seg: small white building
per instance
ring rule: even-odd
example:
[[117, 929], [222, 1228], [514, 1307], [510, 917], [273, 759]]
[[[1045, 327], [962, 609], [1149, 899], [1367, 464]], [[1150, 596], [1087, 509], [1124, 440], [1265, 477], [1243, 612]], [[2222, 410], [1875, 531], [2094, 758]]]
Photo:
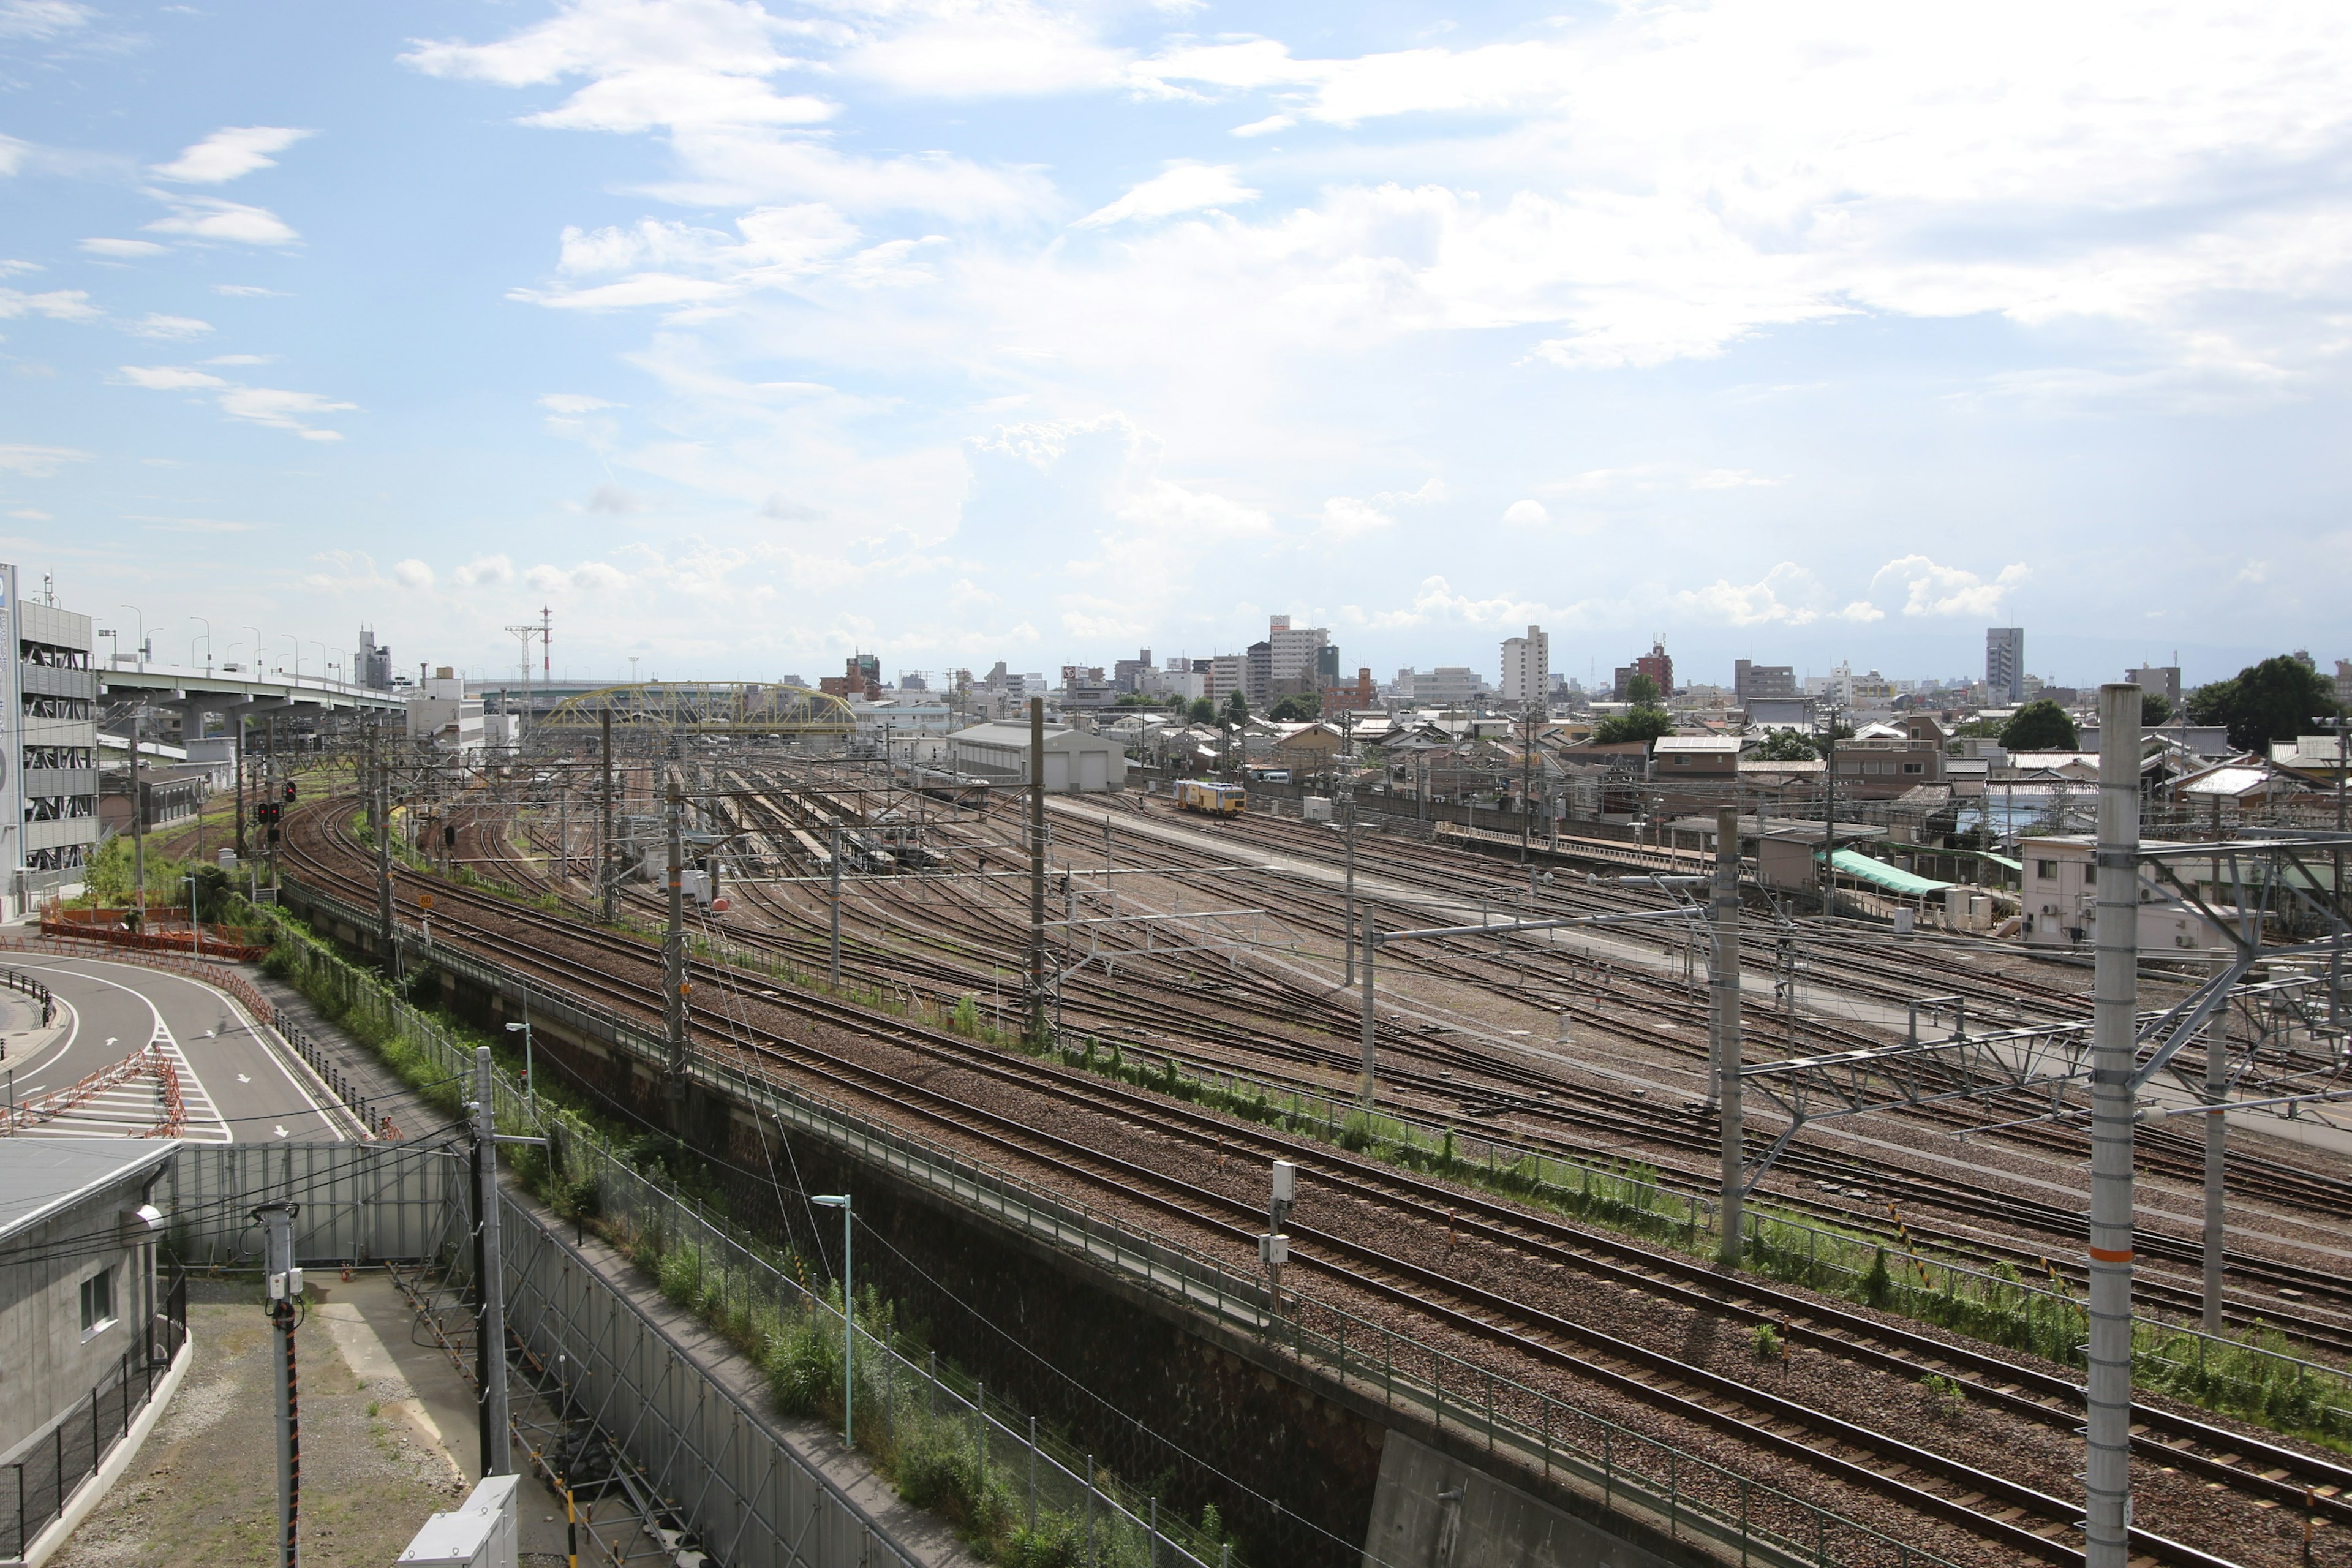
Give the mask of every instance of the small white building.
[[[1051, 793], [1093, 793], [1122, 789], [1125, 784], [1127, 759], [1124, 748], [1116, 737], [1079, 731], [1066, 726], [1046, 725], [1044, 731], [1044, 787]], [[957, 772], [1004, 785], [1027, 785], [1030, 782], [1031, 733], [1028, 724], [1003, 722], [976, 725], [950, 736], [950, 765]]]
[[411, 740], [428, 740], [443, 750], [466, 756], [479, 752], [487, 742], [483, 700], [467, 694], [465, 680], [450, 667], [444, 666], [425, 682], [420, 694], [408, 700], [404, 712], [404, 731]]
[[[2088, 835], [2028, 837], [2020, 841], [2016, 852], [2022, 865], [2021, 900], [2023, 917], [2018, 935], [2027, 947], [2089, 948], [2095, 941], [2095, 841]], [[2138, 951], [2147, 957], [2189, 957], [2201, 951], [2228, 949], [2230, 939], [2144, 866], [2139, 873]], [[2147, 848], [2175, 847], [2161, 841], [2147, 840]]]

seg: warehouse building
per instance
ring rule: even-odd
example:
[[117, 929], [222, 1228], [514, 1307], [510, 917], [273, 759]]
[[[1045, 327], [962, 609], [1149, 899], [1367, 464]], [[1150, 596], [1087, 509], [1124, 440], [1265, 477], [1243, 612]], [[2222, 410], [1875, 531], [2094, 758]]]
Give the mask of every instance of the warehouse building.
[[[1094, 793], [1124, 788], [1127, 762], [1123, 749], [1115, 738], [1050, 724], [1045, 731], [1045, 789], [1054, 793]], [[1026, 785], [1030, 781], [1031, 732], [1026, 723], [984, 723], [957, 732], [949, 738], [950, 763], [957, 772], [1003, 785]]]

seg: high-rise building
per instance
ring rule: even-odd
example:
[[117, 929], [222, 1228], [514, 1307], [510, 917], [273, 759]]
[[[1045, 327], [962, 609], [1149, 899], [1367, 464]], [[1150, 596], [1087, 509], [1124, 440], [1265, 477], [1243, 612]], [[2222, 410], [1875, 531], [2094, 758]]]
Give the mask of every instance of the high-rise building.
[[2025, 668], [2023, 658], [2024, 632], [2022, 627], [1989, 628], [1986, 635], [1985, 679], [1993, 702], [2018, 703], [2026, 700]]
[[1741, 700], [1751, 699], [1789, 699], [1800, 696], [1792, 667], [1759, 666], [1745, 658], [1735, 660], [1734, 694]]
[[1653, 647], [1648, 654], [1639, 657], [1628, 666], [1615, 668], [1612, 696], [1616, 700], [1627, 700], [1632, 678], [1636, 674], [1646, 676], [1656, 686], [1658, 700], [1663, 701], [1674, 693], [1672, 658], [1664, 649], [1662, 640], [1654, 638]]
[[1268, 639], [1252, 644], [1246, 651], [1243, 679], [1243, 689], [1245, 700], [1253, 710], [1261, 712], [1272, 704], [1274, 682], [1272, 642]]
[[1140, 649], [1137, 658], [1116, 660], [1113, 668], [1113, 684], [1120, 692], [1135, 692], [1141, 689], [1140, 679], [1153, 670], [1153, 663], [1150, 649]]
[[388, 646], [377, 644], [371, 629], [362, 627], [354, 668], [357, 683], [370, 689], [390, 690], [393, 683], [392, 652]]
[[2131, 683], [2139, 686], [2144, 693], [2160, 693], [2173, 705], [2178, 706], [2180, 697], [2180, 670], [2179, 667], [2142, 667], [2126, 670], [2126, 679]]
[[1547, 706], [1549, 688], [1549, 636], [1539, 626], [1529, 625], [1524, 636], [1508, 638], [1502, 643], [1499, 695], [1504, 702], [1525, 708]]
[[20, 599], [16, 567], [0, 563], [0, 638], [10, 652], [0, 662], [0, 913], [14, 919], [45, 895], [79, 888], [100, 834], [94, 642], [89, 616]]
[[[1283, 682], [1297, 683], [1283, 689], [1311, 690], [1320, 671], [1318, 660], [1322, 650], [1329, 646], [1328, 630], [1321, 627], [1293, 628], [1289, 615], [1269, 616], [1267, 693], [1269, 700]], [[1335, 651], [1329, 672], [1336, 678], [1337, 668]], [[1255, 706], [1260, 698], [1254, 692], [1250, 699]]]

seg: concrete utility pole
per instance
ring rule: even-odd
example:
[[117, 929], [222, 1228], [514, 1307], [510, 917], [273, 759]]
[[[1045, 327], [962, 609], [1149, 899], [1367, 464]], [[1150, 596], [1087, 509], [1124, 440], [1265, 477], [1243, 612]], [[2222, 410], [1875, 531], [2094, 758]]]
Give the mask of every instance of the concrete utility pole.
[[829, 961], [829, 984], [837, 994], [841, 984], [841, 900], [842, 897], [841, 837], [839, 826], [836, 821], [830, 827], [829, 877], [830, 880], [829, 910], [830, 932]]
[[2101, 742], [2097, 823], [2094, 1016], [2091, 1086], [2092, 1193], [2090, 1207], [2085, 1486], [2085, 1568], [2126, 1568], [2131, 1518], [2129, 1457], [2132, 1378], [2131, 1306], [2134, 1252], [2134, 1128], [2139, 803], [2140, 689], [2132, 684], [2110, 683], [2100, 688]]
[[1834, 915], [1835, 867], [1834, 789], [1834, 762], [1836, 710], [1830, 709], [1822, 733], [1825, 767], [1823, 778], [1824, 816], [1824, 842], [1822, 878], [1822, 910], [1825, 920]]
[[505, 1330], [494, 1112], [494, 1071], [490, 1048], [483, 1045], [475, 1050], [474, 1162], [478, 1207], [475, 1253], [478, 1310], [477, 1359], [478, 1433], [481, 1472], [486, 1476], [512, 1473], [504, 1339]]
[[1030, 698], [1030, 863], [1031, 867], [1029, 980], [1030, 1000], [1029, 1035], [1033, 1042], [1042, 1043], [1045, 1037], [1045, 986], [1046, 952], [1045, 937], [1045, 727], [1043, 697]]
[[1717, 856], [1712, 904], [1713, 917], [1711, 1050], [1714, 1070], [1713, 1093], [1720, 1119], [1720, 1227], [1718, 1260], [1724, 1267], [1737, 1267], [1743, 1251], [1742, 1221], [1743, 1105], [1739, 1069], [1741, 1063], [1741, 1000], [1738, 951], [1740, 915], [1738, 876], [1740, 861], [1739, 816], [1736, 806], [1717, 810]]
[[378, 749], [372, 794], [376, 819], [375, 847], [378, 921], [383, 956], [388, 964], [393, 963], [396, 946], [396, 936], [390, 847], [389, 759]]
[[247, 858], [245, 740], [247, 717], [241, 710], [236, 715], [233, 737], [236, 795], [236, 849], [240, 867]]
[[[2224, 1273], [2226, 1116], [2219, 1108], [2205, 1114], [2202, 1234], [2202, 1327], [2210, 1335], [2223, 1332], [2223, 1277]], [[2219, 1009], [2206, 1026], [2205, 1098], [2208, 1104], [2218, 1108], [2226, 1102], [2228, 1089], [2226, 1009]], [[2217, 972], [2227, 972], [2228, 964], [2216, 964]]]
[[1360, 1026], [1360, 1099], [1368, 1118], [1374, 1106], [1375, 1066], [1375, 997], [1376, 906], [1368, 902], [1361, 912], [1362, 947]]
[[601, 919], [609, 925], [617, 921], [618, 869], [614, 837], [614, 775], [611, 713], [608, 708], [600, 714], [602, 773], [599, 814], [599, 847], [596, 862], [599, 885]]
[[1352, 986], [1356, 979], [1355, 934], [1356, 911], [1355, 892], [1355, 842], [1357, 827], [1352, 797], [1343, 837], [1344, 848], [1343, 947], [1347, 963], [1342, 987]]
[[687, 1016], [687, 937], [684, 923], [682, 816], [683, 804], [678, 787], [674, 782], [667, 792], [667, 923], [664, 942], [665, 1020], [668, 1058], [668, 1092], [673, 1132], [683, 1136], [688, 1056]]
[[279, 1568], [299, 1568], [299, 1422], [295, 1338], [299, 1302], [303, 1288], [300, 1269], [296, 1266], [292, 1227], [299, 1205], [281, 1202], [256, 1209], [251, 1216], [263, 1223], [268, 1316], [278, 1340], [273, 1361], [277, 1414], [278, 1545], [273, 1556]]
[[144, 706], [142, 698], [133, 703], [131, 719], [131, 801], [133, 837], [135, 904], [139, 913], [139, 925], [143, 934], [145, 925], [144, 827], [145, 810], [140, 750], [140, 723]]

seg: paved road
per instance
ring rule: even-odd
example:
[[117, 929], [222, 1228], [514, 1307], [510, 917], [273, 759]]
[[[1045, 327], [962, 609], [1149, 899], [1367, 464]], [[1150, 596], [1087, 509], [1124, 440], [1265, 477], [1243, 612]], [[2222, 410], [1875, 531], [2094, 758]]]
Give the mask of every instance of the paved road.
[[[52, 1030], [27, 1034], [21, 1011], [7, 1041], [6, 1081], [16, 1102], [60, 1089], [154, 1043], [177, 1069], [187, 1118], [183, 1136], [199, 1142], [341, 1141], [352, 1135], [353, 1124], [234, 1001], [219, 991], [177, 974], [100, 960], [21, 953], [9, 956], [9, 967], [40, 975], [61, 1004]], [[26, 1131], [54, 1136], [141, 1135], [158, 1124], [161, 1100], [154, 1074], [131, 1077], [70, 1111]]]

